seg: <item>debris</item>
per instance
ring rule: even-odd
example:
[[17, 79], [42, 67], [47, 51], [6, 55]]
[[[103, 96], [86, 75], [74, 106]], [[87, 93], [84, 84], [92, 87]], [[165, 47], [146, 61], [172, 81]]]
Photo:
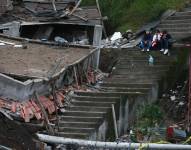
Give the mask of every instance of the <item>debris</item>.
[[115, 32], [110, 39], [111, 39], [112, 43], [113, 42], [117, 40], [122, 39], [122, 34], [119, 32]]
[[78, 42], [80, 45], [88, 45], [89, 44], [89, 40], [88, 39], [84, 39]]
[[149, 66], [153, 66], [154, 64], [154, 59], [152, 55], [149, 55], [149, 61], [148, 59], [149, 65]]
[[23, 48], [23, 45], [14, 45], [15, 48]]
[[186, 103], [183, 102], [179, 102], [178, 105], [182, 106]]
[[170, 140], [185, 140], [187, 136], [186, 131], [178, 129], [174, 127], [168, 127], [167, 130], [167, 139]]
[[170, 96], [171, 101], [175, 101], [176, 100], [176, 96], [174, 95], [172, 96]]
[[13, 120], [13, 119], [5, 110], [1, 109], [0, 108], [0, 113], [1, 113], [8, 118], [8, 119]]
[[57, 36], [54, 38], [55, 42], [56, 42], [60, 45], [64, 45], [68, 43], [69, 42], [65, 39], [59, 36]]
[[0, 43], [0, 46], [5, 46], [5, 43]]

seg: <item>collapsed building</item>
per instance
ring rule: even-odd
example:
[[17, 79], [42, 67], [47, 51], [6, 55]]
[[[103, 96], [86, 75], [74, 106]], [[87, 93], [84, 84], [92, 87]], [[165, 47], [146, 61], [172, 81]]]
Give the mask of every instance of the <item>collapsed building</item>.
[[[54, 94], [56, 95], [58, 106], [62, 107], [62, 101], [64, 97], [63, 93], [58, 91], [72, 83], [76, 83], [78, 89], [78, 82], [76, 78], [77, 74], [87, 77], [89, 72], [97, 68], [99, 61], [99, 47], [101, 40], [102, 34], [101, 17], [97, 7], [85, 7], [79, 8], [80, 1], [72, 0], [57, 0], [53, 3], [52, 1], [46, 0], [41, 1], [37, 0], [30, 0], [16, 1], [4, 0], [0, 2], [1, 11], [0, 23], [0, 49], [1, 53], [0, 64], [0, 84], [1, 108], [3, 108], [5, 113], [14, 117], [21, 117], [26, 122], [30, 122], [30, 119], [36, 118], [36, 119], [40, 120], [44, 117], [40, 113], [40, 109], [44, 109], [38, 105], [39, 101], [50, 114], [56, 111], [57, 105], [56, 107], [52, 99]], [[35, 103], [34, 96], [35, 91], [40, 96], [38, 102]], [[55, 93], [51, 93], [53, 89], [55, 89]]]

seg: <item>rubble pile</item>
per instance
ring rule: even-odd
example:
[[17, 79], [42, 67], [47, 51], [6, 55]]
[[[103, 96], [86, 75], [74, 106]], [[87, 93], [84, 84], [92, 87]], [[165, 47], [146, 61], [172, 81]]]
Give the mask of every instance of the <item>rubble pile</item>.
[[23, 102], [15, 101], [12, 100], [12, 101], [5, 99], [0, 98], [0, 107], [2, 112], [4, 112], [5, 116], [9, 118], [11, 118], [11, 120], [22, 118], [24, 122], [29, 122], [33, 119], [35, 118], [38, 120], [43, 120], [44, 118], [41, 107], [40, 107], [39, 103], [40, 102], [43, 106], [46, 111], [47, 109], [48, 114], [52, 114], [56, 111], [57, 107], [63, 107], [64, 97], [63, 93], [61, 92], [57, 92], [56, 95], [57, 98], [56, 101], [58, 105], [55, 108], [55, 106], [52, 95], [48, 96], [40, 96], [39, 98], [39, 102], [37, 100], [33, 99], [28, 100]]
[[136, 38], [135, 34], [131, 31], [133, 30], [127, 30], [126, 32], [122, 34], [121, 32], [116, 32], [109, 38], [104, 39], [103, 38], [101, 47], [104, 48], [127, 48], [136, 46], [140, 41], [140, 39], [138, 38]]

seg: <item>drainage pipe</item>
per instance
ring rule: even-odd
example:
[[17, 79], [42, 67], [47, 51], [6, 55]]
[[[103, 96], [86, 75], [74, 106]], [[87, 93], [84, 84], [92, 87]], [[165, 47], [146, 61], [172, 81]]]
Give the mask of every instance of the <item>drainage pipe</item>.
[[85, 147], [98, 148], [107, 148], [114, 149], [129, 148], [133, 149], [142, 148], [146, 148], [158, 150], [162, 149], [171, 150], [191, 150], [191, 145], [173, 144], [163, 144], [145, 143], [125, 143], [111, 142], [107, 142], [91, 141], [85, 140], [73, 139], [61, 137], [52, 136], [41, 134], [37, 134], [37, 138], [38, 137], [40, 141], [47, 143], [56, 144], [61, 144], [65, 145], [69, 144], [72, 145], [76, 145]]

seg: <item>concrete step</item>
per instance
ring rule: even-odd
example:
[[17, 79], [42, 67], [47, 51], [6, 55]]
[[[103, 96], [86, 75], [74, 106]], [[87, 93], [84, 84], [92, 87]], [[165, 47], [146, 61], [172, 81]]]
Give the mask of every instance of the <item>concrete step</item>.
[[164, 55], [158, 50], [160, 52], [160, 56], [158, 53], [158, 55], [154, 55], [153, 53], [142, 52], [142, 50], [140, 53], [134, 54], [128, 54], [130, 53], [126, 54], [121, 54], [123, 55], [119, 57], [121, 58], [132, 59], [141, 59], [145, 58], [143, 59], [148, 59], [151, 54], [155, 59], [163, 59], [161, 60], [169, 58]]
[[100, 102], [86, 101], [74, 101], [71, 103], [75, 106], [88, 106], [103, 107], [109, 107], [112, 105], [110, 104], [115, 104], [115, 102]]
[[[123, 84], [153, 84], [156, 82], [152, 81], [128, 81], [124, 82], [120, 81], [122, 82], [116, 81], [115, 82], [113, 81], [109, 82], [111, 81], [106, 82], [106, 81], [103, 83], [109, 84], [110, 83], [121, 84], [125, 83]], [[145, 94], [140, 92], [139, 92], [141, 94]]]
[[98, 112], [84, 111], [67, 111], [62, 114], [65, 116], [75, 116], [84, 117], [82, 116], [91, 117], [102, 117], [107, 113], [105, 112]]
[[82, 117], [76, 116], [65, 116], [61, 115], [63, 116], [59, 116], [59, 120], [62, 121], [64, 121], [67, 122], [65, 121], [70, 122], [95, 122], [100, 123], [98, 122], [104, 118], [102, 117], [94, 117], [80, 116]]
[[132, 92], [127, 92], [129, 93], [123, 92], [109, 92], [105, 91], [103, 92], [99, 91], [101, 92], [80, 92], [81, 95], [88, 96], [86, 95], [93, 97], [97, 97], [95, 96], [100, 97], [100, 96], [105, 97], [110, 97], [112, 95], [113, 96], [117, 96], [117, 98], [115, 98], [115, 100], [116, 102], [120, 100], [120, 95], [122, 94], [126, 94], [133, 95], [136, 93]]
[[162, 78], [164, 74], [165, 76], [166, 72], [156, 72], [152, 71], [154, 72], [144, 72], [146, 73], [142, 72], [143, 73], [139, 72], [130, 72], [124, 73], [126, 72], [118, 74], [116, 73], [117, 74], [112, 74], [111, 77], [115, 78], [116, 75], [116, 77], [121, 76], [125, 76], [129, 78], [129, 79], [133, 79], [138, 78], [139, 79], [144, 78], [148, 77], [147, 78], [151, 77], [152, 78], [156, 78], [154, 79], [158, 78]]
[[161, 31], [165, 30], [169, 32], [169, 33], [172, 32], [191, 32], [191, 27], [167, 27], [169, 28], [165, 27], [159, 27], [158, 29]]
[[114, 75], [113, 77], [106, 80], [104, 81], [110, 82], [108, 81], [113, 82], [111, 81], [118, 82], [116, 81], [120, 82], [120, 83], [124, 81], [125, 82], [129, 82], [127, 81], [132, 82], [133, 80], [133, 82], [138, 80], [142, 81], [140, 80], [147, 81], [145, 80], [152, 81], [160, 81], [162, 78], [159, 76], [153, 76], [155, 77], [151, 76], [140, 76], [138, 77], [134, 76], [130, 76], [129, 78], [129, 76], [122, 78], [118, 78], [117, 76], [117, 79]]
[[[123, 61], [132, 62], [141, 62], [139, 63], [144, 62], [148, 62], [148, 58], [133, 58], [133, 59], [126, 57], [127, 58], [123, 57], [125, 58], [120, 58], [119, 61]], [[171, 60], [170, 61], [168, 56], [167, 55], [166, 59], [154, 59], [154, 62], [170, 62]]]
[[[191, 11], [188, 10], [189, 11], [177, 12], [173, 15], [178, 16], [183, 16], [187, 15], [185, 16], [191, 15]], [[189, 9], [191, 10], [191, 8]]]
[[147, 56], [151, 55], [155, 57], [165, 57], [165, 55], [164, 55], [158, 50], [151, 50], [148, 52], [142, 52], [140, 48], [137, 48], [133, 50], [126, 48], [125, 48], [121, 50], [120, 53], [119, 57], [125, 56], [129, 56], [127, 55], [132, 56]]
[[[130, 74], [132, 75], [129, 74], [122, 74], [125, 76], [126, 75], [127, 77], [128, 78], [123, 78], [125, 79], [121, 78], [115, 78], [115, 76], [113, 76], [114, 81], [115, 79], [118, 80], [133, 80], [131, 81], [138, 79], [146, 80], [150, 78], [152, 80], [159, 80], [163, 77], [162, 76], [166, 74], [166, 72], [162, 73], [164, 74], [158, 74], [160, 73], [155, 74], [157, 73], [153, 74], [145, 74], [147, 75], [143, 74], [139, 74], [135, 76], [136, 75]], [[108, 82], [110, 79], [106, 79], [108, 80], [104, 80], [103, 83], [106, 81]], [[112, 78], [111, 79], [112, 81]]]
[[58, 132], [62, 132], [71, 133], [69, 132], [74, 133], [84, 133], [89, 134], [95, 130], [95, 128], [91, 128], [77, 127], [59, 127], [59, 130], [55, 130]]
[[137, 92], [146, 93], [151, 89], [149, 88], [125, 88], [121, 87], [123, 88], [117, 87], [101, 87], [102, 89], [107, 91], [110, 92], [108, 91], [114, 92], [112, 91], [121, 92]]
[[62, 127], [73, 127], [80, 128], [78, 127], [91, 128], [95, 128], [99, 125], [98, 124], [97, 122], [70, 122], [60, 121], [59, 124], [59, 128]]
[[167, 71], [170, 69], [168, 68], [160, 67], [162, 68], [156, 68], [154, 67], [151, 66], [147, 67], [143, 67], [145, 68], [141, 67], [143, 68], [139, 67], [135, 68], [135, 67], [127, 69], [125, 68], [117, 68], [112, 70], [112, 74], [115, 74], [117, 72], [118, 73], [123, 72], [121, 73], [125, 72], [129, 72], [134, 73], [135, 72], [136, 73], [141, 72], [145, 73], [143, 72], [150, 72], [157, 71], [158, 72], [163, 71]]
[[151, 88], [152, 84], [148, 84], [147, 82], [147, 84], [143, 83], [135, 83], [137, 84], [129, 83], [114, 83], [108, 82], [104, 82], [99, 84], [101, 85], [99, 86], [104, 87], [113, 87], [120, 88], [118, 87], [125, 88]]
[[185, 8], [181, 11], [187, 12], [190, 12], [191, 10], [191, 6]]
[[136, 65], [138, 66], [132, 65], [121, 65], [119, 64], [114, 67], [117, 69], [121, 69], [136, 70], [151, 69], [157, 70], [160, 69], [158, 70], [163, 69], [169, 69], [170, 67], [170, 65], [157, 65], [149, 66], [149, 64], [144, 66], [140, 66]]
[[112, 107], [99, 107], [91, 106], [93, 107], [87, 106], [72, 106], [66, 110], [68, 110], [72, 111], [70, 110], [75, 111], [84, 111], [99, 112], [107, 112], [109, 108], [110, 109]]
[[55, 134], [58, 136], [68, 138], [81, 139], [86, 139], [87, 138], [89, 134], [87, 133], [79, 133], [65, 132], [56, 132]]
[[190, 23], [186, 23], [178, 22], [179, 23], [176, 22], [174, 23], [170, 23], [172, 24], [167, 23], [163, 23], [161, 24], [156, 28], [186, 28], [191, 26], [191, 21]]
[[166, 19], [169, 20], [188, 20], [186, 19], [190, 20], [191, 19], [191, 15], [174, 15], [176, 16], [171, 16]]
[[[140, 61], [142, 62], [138, 61], [126, 61], [122, 60], [118, 62], [117, 65], [117, 66], [121, 66], [119, 65], [124, 66], [129, 66], [142, 67], [149, 66], [150, 68], [149, 63], [148, 61]], [[169, 67], [170, 63], [171, 62], [156, 62], [155, 60], [154, 65], [154, 66], [161, 65], [168, 65]]]
[[101, 102], [109, 102], [113, 103], [118, 100], [119, 100], [119, 95], [112, 95], [114, 96], [118, 96], [116, 97], [111, 97], [108, 93], [109, 97], [102, 97], [104, 96], [100, 97], [95, 97], [97, 96], [92, 94], [92, 96], [90, 92], [89, 95], [81, 96], [83, 95], [79, 96], [72, 96], [73, 98], [74, 99], [78, 101], [83, 101], [81, 102], [86, 101]]
[[170, 32], [170, 33], [174, 39], [178, 39], [177, 40], [186, 38], [191, 37], [191, 32]]
[[164, 75], [165, 72], [166, 74], [166, 70], [161, 70], [151, 71], [153, 70], [149, 71], [136, 71], [134, 72], [126, 70], [128, 71], [116, 71], [118, 70], [114, 71], [113, 70], [112, 75], [122, 75], [135, 76], [139, 77], [140, 76], [148, 76], [155, 75], [153, 76], [160, 75], [160, 76]]
[[127, 79], [113, 79], [107, 80], [107, 82], [122, 83], [153, 83], [159, 81], [159, 79], [148, 79], [150, 78], [146, 79], [138, 79], [140, 78], [134, 79], [129, 79], [125, 78]]
[[163, 19], [161, 23], [170, 24], [174, 23], [172, 24], [179, 23], [191, 23], [191, 18], [189, 19], [185, 19], [187, 20], [181, 19], [175, 19], [171, 20], [173, 19], [169, 20], [169, 19], [164, 20]]
[[[133, 76], [119, 75], [112, 75], [108, 78], [104, 80], [111, 79], [111, 78], [114, 79], [137, 79], [137, 76]], [[151, 79], [161, 79], [161, 77], [157, 76], [151, 76], [153, 77], [149, 77]], [[147, 77], [147, 75], [142, 75], [144, 76], [139, 76], [139, 78], [144, 79], [148, 79], [148, 75]]]

